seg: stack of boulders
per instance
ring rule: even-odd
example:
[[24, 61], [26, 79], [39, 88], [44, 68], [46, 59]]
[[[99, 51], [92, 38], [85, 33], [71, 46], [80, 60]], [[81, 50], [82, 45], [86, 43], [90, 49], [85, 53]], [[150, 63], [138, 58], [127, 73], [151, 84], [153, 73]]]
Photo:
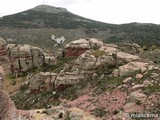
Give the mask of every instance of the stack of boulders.
[[5, 41], [3, 41], [5, 40], [0, 37], [0, 60], [3, 60], [5, 57], [7, 53], [6, 49], [6, 45], [7, 45]]
[[76, 56], [76, 57], [80, 55], [86, 51], [92, 49], [99, 49], [102, 45], [103, 47], [103, 42], [95, 38], [90, 38], [92, 39], [83, 39], [75, 40], [65, 45], [65, 56]]
[[12, 73], [15, 73], [28, 70], [28, 69], [40, 66], [44, 64], [54, 64], [55, 62], [55, 58], [50, 56], [45, 53], [44, 53], [42, 49], [34, 46], [26, 45], [28, 44], [20, 45], [12, 44], [8, 44], [7, 47], [8, 56], [11, 63], [10, 68]]

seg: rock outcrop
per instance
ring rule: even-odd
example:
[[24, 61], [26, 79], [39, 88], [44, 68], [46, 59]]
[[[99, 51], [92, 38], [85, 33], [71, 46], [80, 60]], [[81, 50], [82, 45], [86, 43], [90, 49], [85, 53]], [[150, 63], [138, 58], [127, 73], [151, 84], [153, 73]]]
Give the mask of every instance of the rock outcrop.
[[143, 48], [142, 50], [141, 46], [136, 43], [134, 43], [131, 45], [131, 49], [132, 48], [134, 52], [139, 54], [143, 53]]
[[131, 62], [122, 66], [120, 66], [117, 70], [116, 68], [113, 72], [113, 76], [126, 76], [130, 74], [132, 74], [136, 72], [140, 72], [141, 73], [142, 72], [143, 73], [147, 70], [148, 64], [149, 63], [140, 62], [134, 61], [136, 62]]
[[58, 89], [63, 89], [68, 86], [77, 84], [77, 83], [81, 81], [79, 80], [84, 80], [84, 76], [83, 74], [79, 74], [74, 72], [70, 72], [60, 73], [59, 74], [47, 72], [43, 73], [45, 72], [41, 72], [36, 74], [28, 80], [29, 82], [29, 91], [30, 89], [31, 93], [33, 93], [41, 91], [50, 91], [55, 88]]
[[147, 96], [145, 94], [137, 92], [131, 92], [131, 93], [128, 99], [129, 102], [137, 102], [137, 101], [141, 103], [143, 103], [147, 98]]
[[97, 39], [93, 38], [89, 39], [81, 39], [73, 41], [65, 45], [65, 56], [76, 56], [76, 57], [82, 54], [86, 51], [92, 49], [99, 49], [103, 44], [103, 42]]
[[108, 55], [110, 54], [105, 53], [105, 51], [97, 50], [93, 51], [88, 51], [81, 55], [76, 59], [75, 64], [79, 66], [80, 69], [85, 71], [95, 69], [99, 67], [104, 65], [109, 66], [114, 66], [116, 63], [117, 59], [115, 54]]
[[140, 58], [138, 56], [129, 54], [124, 52], [117, 52], [117, 58], [122, 61], [125, 62], [130, 62], [138, 60]]
[[33, 93], [40, 91], [51, 91], [49, 90], [53, 89], [53, 84], [54, 86], [55, 78], [58, 76], [54, 73], [53, 73], [45, 72], [47, 73], [41, 72], [36, 74], [32, 77], [32, 78], [28, 80], [29, 82], [29, 90]]
[[64, 86], [64, 87], [67, 86], [74, 85], [80, 82], [80, 81], [85, 79], [84, 75], [82, 73], [72, 72], [64, 72], [66, 73], [62, 73], [58, 74], [57, 78], [55, 80], [55, 84], [54, 82], [55, 88], [60, 88]]
[[[48, 109], [44, 109], [24, 111], [23, 112], [16, 109], [13, 103], [8, 99], [11, 106], [4, 109], [10, 109], [12, 113], [23, 118], [24, 112], [26, 118], [32, 120], [39, 120], [43, 119], [48, 120], [64, 120], [68, 119], [75, 120], [99, 120], [92, 115], [99, 116], [105, 120], [133, 120], [127, 113], [135, 113], [133, 112], [142, 113], [160, 113], [159, 105], [159, 101], [160, 95], [158, 90], [160, 85], [159, 79], [160, 73], [160, 68], [152, 62], [147, 61], [140, 58], [138, 54], [142, 52], [140, 46], [134, 44], [132, 45], [133, 49], [130, 54], [125, 52], [116, 45], [110, 44], [106, 44], [102, 42], [97, 39], [82, 39], [74, 41], [66, 45], [65, 56], [76, 56], [76, 58], [69, 61], [71, 59], [61, 59], [60, 66], [58, 63], [53, 72], [39, 72], [27, 77], [27, 81], [22, 85], [29, 85], [29, 90], [23, 91], [17, 95], [29, 101], [25, 103], [21, 101], [15, 100], [15, 104], [18, 101], [18, 105], [20, 106], [22, 102], [24, 108], [29, 105], [40, 105], [46, 101], [44, 106], [52, 107]], [[28, 52], [24, 52], [28, 48], [33, 49], [34, 47], [25, 45], [21, 48], [21, 52], [16, 53], [16, 49], [11, 52], [10, 56], [15, 55], [30, 56], [32, 50]], [[52, 102], [58, 102], [63, 103], [55, 108], [51, 106]], [[49, 62], [48, 56], [45, 53], [45, 63]], [[1, 92], [0, 94], [5, 97], [8, 93]], [[38, 55], [43, 56], [43, 50], [38, 50], [41, 51]], [[35, 94], [30, 96], [30, 93], [38, 93], [40, 94]], [[0, 113], [1, 117], [6, 118], [8, 117], [4, 116]], [[13, 48], [16, 47], [12, 45], [9, 47]], [[45, 93], [44, 97], [38, 95], [44, 94]], [[0, 89], [3, 89], [3, 86], [0, 86]], [[11, 116], [11, 115], [7, 113], [7, 116]], [[134, 49], [134, 56], [132, 53]], [[70, 88], [64, 89], [67, 87], [72, 87]], [[0, 71], [2, 71], [1, 67]], [[88, 114], [90, 113], [93, 115]]]
[[[81, 120], [97, 120], [99, 119], [79, 109], [74, 107], [72, 108], [67, 108], [62, 106], [52, 107], [49, 109], [44, 109], [30, 110], [26, 111], [22, 110], [17, 110], [13, 102], [10, 98], [9, 94], [5, 91], [4, 91], [2, 86], [3, 86], [2, 80], [3, 78], [3, 72], [4, 72], [1, 66], [0, 67], [0, 120], [60, 120], [58, 119], [67, 120], [67, 119], [74, 120], [76, 119]], [[41, 73], [41, 74], [45, 74], [46, 76], [50, 76], [54, 74], [45, 73]], [[48, 82], [47, 78], [45, 82], [48, 83], [49, 81]], [[38, 77], [37, 76], [40, 78], [38, 75], [34, 77]]]
[[26, 44], [22, 45], [8, 44], [7, 46], [8, 56], [10, 60], [11, 64], [10, 67], [12, 75], [13, 73], [17, 73], [23, 71], [25, 71], [34, 67], [36, 67], [40, 66], [44, 64], [54, 64], [55, 62], [55, 58], [53, 57], [48, 56], [46, 53], [44, 53], [42, 49], [37, 47], [28, 45]]

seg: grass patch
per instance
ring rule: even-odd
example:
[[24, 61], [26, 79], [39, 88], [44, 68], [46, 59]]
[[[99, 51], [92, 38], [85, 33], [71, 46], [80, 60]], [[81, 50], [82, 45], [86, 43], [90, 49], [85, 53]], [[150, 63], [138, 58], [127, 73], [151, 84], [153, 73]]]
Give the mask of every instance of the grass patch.
[[93, 55], [97, 58], [106, 54], [105, 51], [100, 50], [96, 50], [92, 52], [92, 56]]
[[159, 92], [160, 90], [160, 85], [158, 84], [154, 84], [152, 85], [154, 86], [150, 85], [147, 87], [143, 88], [144, 92], [147, 94], [151, 94], [157, 92]]
[[115, 89], [120, 85], [121, 85], [124, 79], [123, 77], [112, 77], [106, 76], [105, 79], [99, 80], [100, 79], [95, 80], [95, 82], [91, 85], [94, 86], [96, 88], [95, 91], [96, 94], [101, 94], [107, 91], [111, 91]]
[[15, 85], [16, 85], [16, 80], [14, 79], [10, 79], [10, 84]]
[[20, 109], [28, 110], [31, 109], [37, 109], [46, 108], [50, 105], [56, 106], [60, 104], [60, 101], [54, 97], [54, 94], [53, 96], [52, 91], [48, 92], [43, 92], [36, 94], [28, 94], [23, 91], [18, 92], [14, 97], [13, 95], [11, 98], [14, 102], [17, 108]]

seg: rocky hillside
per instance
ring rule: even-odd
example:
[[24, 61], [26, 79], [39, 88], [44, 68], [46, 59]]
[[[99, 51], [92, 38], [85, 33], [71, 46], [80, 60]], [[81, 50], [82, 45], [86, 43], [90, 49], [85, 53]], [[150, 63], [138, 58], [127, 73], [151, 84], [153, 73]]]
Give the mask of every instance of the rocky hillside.
[[[53, 65], [43, 65], [26, 72], [21, 80], [20, 84], [18, 82], [18, 78], [15, 76], [9, 76], [5, 74], [5, 78], [9, 78], [9, 81], [15, 81], [15, 83], [9, 87], [13, 87], [18, 84], [19, 84], [19, 88], [17, 91], [11, 92], [11, 98], [14, 102], [16, 107], [24, 111], [17, 112], [22, 116], [27, 116], [27, 119], [38, 119], [43, 118], [47, 120], [56, 120], [60, 119], [65, 120], [76, 120], [74, 119], [83, 120], [124, 120], [122, 119], [130, 120], [139, 119], [136, 115], [145, 114], [151, 114], [151, 116], [142, 116], [140, 119], [149, 119], [151, 118], [157, 120], [160, 112], [160, 78], [160, 66], [147, 58], [142, 58], [145, 52], [137, 43], [129, 44], [123, 44], [123, 46], [119, 46], [115, 44], [107, 44], [96, 38], [92, 38], [88, 39], [81, 39], [75, 40], [65, 45], [65, 49], [61, 56], [55, 57], [57, 62]], [[10, 116], [2, 113], [5, 108], [5, 104], [0, 104], [2, 109], [1, 118], [6, 118], [4, 115]], [[14, 109], [15, 113], [17, 110], [13, 103], [9, 105]], [[5, 98], [6, 93], [2, 93], [0, 100]], [[8, 79], [4, 79], [4, 89], [7, 84]], [[8, 103], [13, 102], [9, 99]], [[7, 107], [5, 111], [9, 111]]]
[[44, 109], [28, 110], [29, 111], [21, 110], [17, 110], [13, 102], [10, 98], [10, 97], [7, 92], [3, 90], [3, 72], [4, 72], [2, 67], [0, 65], [0, 119], [3, 120], [56, 120], [60, 119], [67, 120], [79, 119], [88, 120], [98, 120], [98, 118], [96, 118], [93, 116], [83, 111], [82, 110], [75, 107], [69, 108], [63, 106], [53, 107], [48, 109]]
[[7, 16], [2, 17], [0, 20], [0, 36], [6, 39], [10, 42], [19, 43], [23, 44], [25, 43], [38, 46], [40, 47], [53, 49], [53, 43], [50, 36], [54, 35], [58, 37], [64, 36], [66, 40], [65, 44], [73, 40], [81, 38], [87, 38], [96, 37], [101, 39], [105, 42], [120, 42], [124, 41], [129, 42], [134, 42], [148, 46], [153, 45], [159, 45], [160, 36], [160, 27], [159, 25], [151, 24], [146, 24], [136, 23], [117, 25], [109, 24], [91, 20], [71, 13], [64, 8], [59, 8], [51, 6], [44, 5], [40, 5], [32, 9], [15, 14]]

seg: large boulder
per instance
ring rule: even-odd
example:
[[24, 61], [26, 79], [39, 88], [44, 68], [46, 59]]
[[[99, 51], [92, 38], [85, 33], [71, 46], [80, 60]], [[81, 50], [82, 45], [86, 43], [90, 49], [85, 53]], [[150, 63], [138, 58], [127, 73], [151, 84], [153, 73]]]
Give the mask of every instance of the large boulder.
[[145, 86], [142, 84], [137, 84], [132, 87], [132, 91], [136, 91], [143, 88]]
[[143, 103], [147, 98], [147, 96], [145, 94], [137, 92], [136, 90], [135, 92], [131, 92], [131, 93], [128, 99], [128, 102], [138, 102]]
[[65, 56], [78, 56], [84, 53], [85, 51], [90, 49], [90, 46], [89, 41], [88, 41], [85, 39], [78, 39], [80, 40], [76, 40], [69, 43], [65, 45]]
[[53, 88], [62, 89], [64, 88], [62, 87], [68, 87], [66, 86], [74, 85], [81, 81], [85, 79], [83, 74], [82, 74], [75, 72], [61, 72], [57, 75], [56, 73], [45, 72], [42, 72], [38, 73], [33, 76], [28, 80], [29, 82], [29, 89], [31, 92], [32, 93], [36, 93], [40, 91], [49, 91], [53, 89]]
[[107, 44], [105, 44], [98, 50], [105, 51], [105, 53], [111, 54], [115, 53], [114, 54], [118, 51], [117, 50], [116, 46], [111, 45]]
[[96, 62], [96, 57], [89, 52], [90, 53], [86, 52], [85, 53], [81, 55], [76, 59], [75, 64], [79, 66], [82, 70], [86, 70], [93, 69]]
[[117, 52], [117, 59], [125, 62], [130, 62], [138, 60], [140, 58], [138, 56], [129, 54], [124, 52]]
[[54, 88], [54, 84], [57, 74], [48, 72], [42, 72], [35, 74], [29, 81], [29, 90], [33, 93], [41, 91], [49, 91], [53, 89]]
[[80, 82], [80, 81], [85, 79], [83, 74], [82, 74], [75, 72], [67, 72], [63, 73], [60, 73], [57, 77], [54, 84], [56, 88], [60, 88], [60, 90], [62, 86], [62, 88], [66, 86], [74, 85]]
[[101, 40], [94, 38], [90, 38], [92, 39], [83, 39], [75, 40], [65, 45], [65, 56], [76, 56], [76, 57], [82, 54], [86, 51], [92, 49], [98, 49], [103, 46], [103, 42]]
[[136, 72], [141, 72], [139, 73], [144, 72], [147, 70], [148, 63], [140, 62], [134, 61], [136, 62], [131, 62], [122, 66], [121, 66], [117, 69], [114, 70], [113, 73], [114, 76], [125, 76], [133, 74]]
[[90, 48], [93, 49], [98, 49], [103, 46], [103, 42], [100, 40], [95, 38], [91, 38], [90, 40], [89, 38]]
[[111, 55], [106, 53], [105, 51], [98, 50], [94, 50], [92, 51], [87, 51], [83, 54], [78, 57], [75, 62], [75, 64], [79, 66], [79, 68], [86, 71], [89, 70], [95, 69], [101, 66], [105, 65], [112, 66], [116, 64], [116, 59], [117, 59], [115, 54], [111, 54]]
[[102, 44], [104, 45], [100, 47], [99, 50], [104, 51], [105, 51], [105, 53], [111, 54], [115, 53], [114, 54], [118, 52], [118, 46], [114, 44], [110, 44], [106, 43], [104, 44]]
[[84, 39], [78, 39], [80, 40], [75, 40], [65, 45], [65, 48], [77, 48], [90, 49], [90, 45], [88, 40]]
[[141, 46], [136, 43], [133, 43], [131, 46], [133, 50], [135, 53], [139, 53], [139, 54], [143, 53], [143, 48], [142, 50]]
[[80, 109], [76, 108], [77, 107], [73, 107], [68, 110], [69, 114], [69, 119], [72, 120], [101, 120], [97, 118], [96, 118], [88, 113], [85, 112]]
[[99, 56], [96, 61], [95, 65], [95, 69], [96, 68], [100, 66], [106, 65], [113, 66], [116, 64], [116, 60], [113, 56], [109, 55], [102, 55], [104, 56]]

